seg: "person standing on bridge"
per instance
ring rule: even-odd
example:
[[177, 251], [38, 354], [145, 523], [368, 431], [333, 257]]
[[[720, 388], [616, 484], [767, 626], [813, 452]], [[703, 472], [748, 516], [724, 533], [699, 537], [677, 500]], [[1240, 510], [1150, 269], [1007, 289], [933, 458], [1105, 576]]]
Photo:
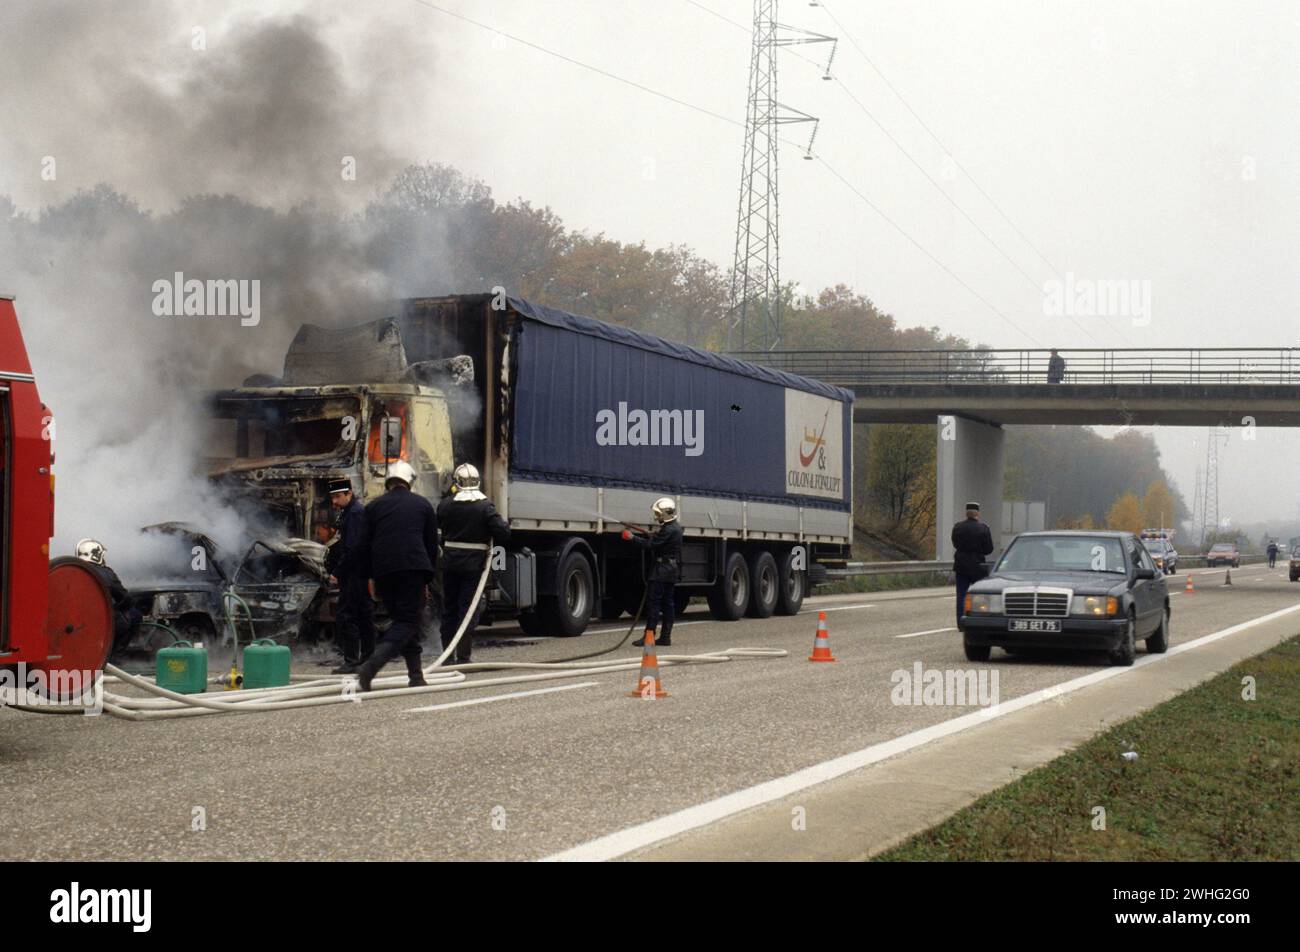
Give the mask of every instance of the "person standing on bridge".
[[1061, 357], [1056, 349], [1052, 349], [1048, 367], [1047, 382], [1051, 384], [1058, 384], [1063, 382], [1065, 373], [1066, 363], [1063, 357]]
[[956, 582], [956, 609], [957, 625], [960, 630], [966, 594], [971, 584], [986, 577], [987, 573], [983, 559], [994, 550], [990, 528], [980, 521], [980, 504], [974, 501], [966, 503], [966, 519], [955, 524], [950, 537], [954, 550], [954, 571]]

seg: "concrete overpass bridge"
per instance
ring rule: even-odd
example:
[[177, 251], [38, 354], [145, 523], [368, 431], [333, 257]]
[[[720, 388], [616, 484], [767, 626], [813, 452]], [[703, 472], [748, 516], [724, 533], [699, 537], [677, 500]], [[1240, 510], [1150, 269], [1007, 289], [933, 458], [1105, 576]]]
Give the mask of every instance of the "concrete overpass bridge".
[[979, 499], [996, 538], [1000, 526], [1004, 454], [1004, 425], [1300, 426], [1300, 348], [1062, 349], [1067, 366], [1061, 383], [1047, 383], [1050, 350], [749, 351], [732, 356], [843, 386], [855, 392], [854, 421], [861, 423], [938, 423], [938, 558], [950, 558], [948, 531], [966, 498]]

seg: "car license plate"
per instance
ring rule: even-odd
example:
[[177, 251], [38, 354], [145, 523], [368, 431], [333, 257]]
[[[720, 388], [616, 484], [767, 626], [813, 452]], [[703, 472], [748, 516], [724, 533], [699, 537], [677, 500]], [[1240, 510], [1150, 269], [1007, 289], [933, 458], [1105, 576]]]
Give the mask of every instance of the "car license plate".
[[1007, 630], [1015, 632], [1052, 632], [1057, 633], [1061, 632], [1061, 621], [1057, 619], [1011, 619]]

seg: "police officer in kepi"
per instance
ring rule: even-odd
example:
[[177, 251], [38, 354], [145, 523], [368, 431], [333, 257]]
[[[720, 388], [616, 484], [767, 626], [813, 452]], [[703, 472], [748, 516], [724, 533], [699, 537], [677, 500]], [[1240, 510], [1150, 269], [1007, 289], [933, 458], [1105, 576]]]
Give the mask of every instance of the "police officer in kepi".
[[[632, 643], [636, 646], [644, 646], [647, 637], [654, 639], [656, 645], [671, 646], [671, 633], [675, 616], [674, 590], [680, 575], [683, 531], [677, 520], [678, 514], [675, 501], [669, 497], [662, 497], [652, 505], [652, 514], [658, 525], [652, 533], [647, 534], [626, 529], [622, 532], [622, 539], [633, 541], [650, 551], [652, 560], [648, 578], [646, 635]], [[662, 619], [661, 636], [654, 638], [655, 629]]]
[[486, 561], [490, 560], [492, 543], [505, 543], [510, 537], [509, 525], [482, 491], [480, 474], [473, 465], [466, 463], [455, 468], [451, 492], [438, 504], [437, 517], [443, 540], [442, 576], [443, 594], [441, 637], [444, 650], [451, 644], [462, 621], [469, 612], [473, 614], [456, 648], [455, 663], [464, 664], [471, 661], [474, 631], [478, 619], [479, 605], [474, 598]]
[[425, 686], [421, 663], [420, 616], [438, 560], [438, 529], [436, 513], [430, 501], [410, 491], [417, 475], [409, 463], [399, 460], [389, 464], [385, 483], [386, 493], [366, 506], [362, 541], [361, 562], [392, 622], [369, 657], [357, 669], [360, 690], [369, 692], [373, 678], [389, 660], [400, 654], [406, 662], [410, 687]]
[[373, 617], [373, 607], [361, 561], [361, 550], [365, 519], [365, 505], [354, 495], [350, 478], [331, 479], [329, 486], [331, 504], [340, 511], [338, 539], [331, 548], [328, 563], [332, 582], [338, 585], [339, 593], [336, 614], [336, 639], [343, 656], [343, 664], [333, 670], [333, 674], [354, 674], [364, 660], [374, 651], [376, 638]]
[[956, 609], [957, 625], [960, 630], [966, 592], [972, 583], [986, 577], [987, 571], [983, 559], [994, 550], [990, 528], [979, 520], [980, 506], [978, 502], [967, 502], [966, 507], [966, 519], [955, 524], [950, 537], [954, 550], [954, 572], [956, 580]]

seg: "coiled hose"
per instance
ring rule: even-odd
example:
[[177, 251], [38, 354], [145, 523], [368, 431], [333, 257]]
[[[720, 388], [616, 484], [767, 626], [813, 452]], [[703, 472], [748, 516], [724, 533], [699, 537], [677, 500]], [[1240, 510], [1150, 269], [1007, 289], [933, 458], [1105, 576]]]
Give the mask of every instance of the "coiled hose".
[[[548, 662], [492, 662], [440, 667], [464, 635], [475, 612], [467, 611], [453, 639], [436, 660], [423, 669], [428, 684], [417, 687], [405, 686], [406, 674], [375, 679], [370, 693], [358, 693], [355, 679], [344, 676], [328, 676], [282, 687], [244, 690], [231, 699], [216, 700], [205, 695], [182, 695], [107, 663], [104, 671], [115, 680], [144, 692], [145, 698], [104, 692], [103, 712], [115, 717], [135, 721], [201, 716], [220, 713], [235, 714], [264, 713], [360, 701], [377, 697], [404, 697], [457, 690], [591, 676], [616, 671], [640, 669], [640, 658], [579, 662], [620, 648], [639, 621], [640, 607], [630, 630], [617, 645], [590, 654]], [[743, 659], [775, 659], [789, 655], [784, 649], [734, 648], [693, 655], [662, 655], [657, 660], [663, 665], [723, 663]], [[84, 706], [70, 705], [11, 705], [17, 710], [39, 713], [85, 714]], [[469, 681], [464, 674], [469, 671], [496, 671], [515, 670], [539, 672]], [[478, 605], [490, 573], [490, 557], [485, 562], [471, 605]]]

